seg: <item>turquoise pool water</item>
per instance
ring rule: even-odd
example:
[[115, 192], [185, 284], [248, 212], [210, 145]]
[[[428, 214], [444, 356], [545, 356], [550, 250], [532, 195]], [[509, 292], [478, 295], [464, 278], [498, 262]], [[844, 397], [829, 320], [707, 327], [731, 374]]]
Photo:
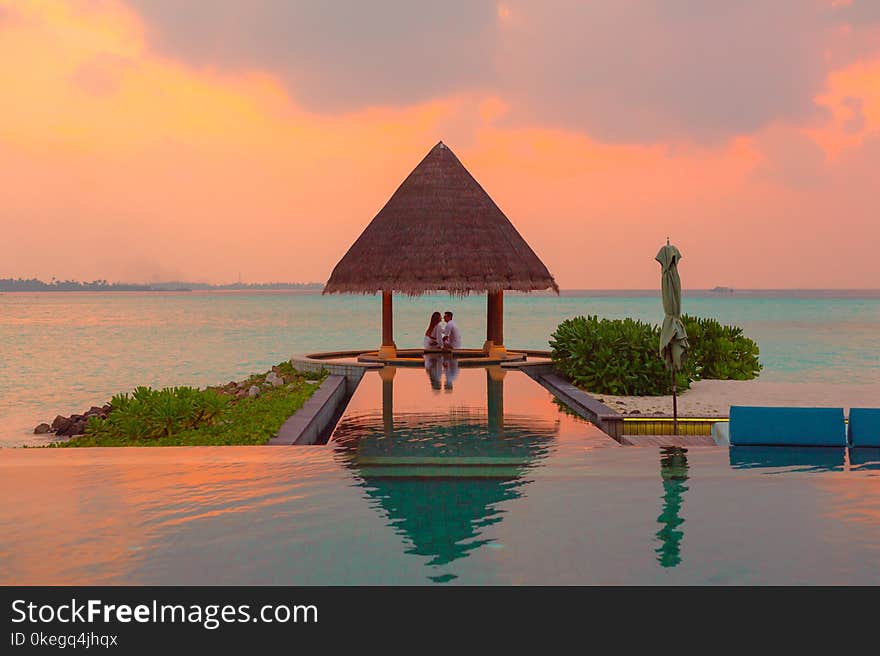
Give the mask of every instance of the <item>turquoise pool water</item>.
[[649, 584], [880, 583], [880, 452], [732, 452], [718, 448], [665, 450], [617, 446], [591, 425], [561, 412], [544, 389], [518, 371], [493, 376], [484, 369], [443, 369], [433, 369], [399, 369], [390, 382], [368, 372], [329, 445], [310, 447], [235, 447], [0, 451], [0, 583], [181, 584]]

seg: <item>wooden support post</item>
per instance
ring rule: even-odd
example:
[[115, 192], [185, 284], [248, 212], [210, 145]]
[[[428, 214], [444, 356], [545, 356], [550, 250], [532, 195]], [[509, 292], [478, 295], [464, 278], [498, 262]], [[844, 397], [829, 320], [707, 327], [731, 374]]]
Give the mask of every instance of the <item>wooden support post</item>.
[[495, 297], [492, 292], [487, 292], [487, 299], [486, 340], [483, 346], [483, 351], [488, 355], [490, 352], [493, 345], [494, 327], [494, 303]]
[[493, 343], [490, 349], [490, 356], [495, 357], [506, 357], [506, 350], [504, 346], [503, 325], [503, 291], [499, 290], [493, 294], [494, 298], [492, 302], [492, 313], [493, 317], [492, 326], [493, 327], [492, 338]]
[[673, 366], [671, 373], [671, 380], [673, 404], [673, 434], [678, 435], [677, 406], [677, 388], [676, 373]]
[[383, 290], [382, 295], [382, 343], [378, 353], [379, 357], [384, 359], [396, 357], [396, 346], [393, 339], [393, 323], [392, 292]]
[[503, 348], [504, 337], [503, 336], [503, 291], [498, 290], [496, 297], [494, 310], [495, 312], [495, 332], [493, 336], [493, 341], [496, 346]]

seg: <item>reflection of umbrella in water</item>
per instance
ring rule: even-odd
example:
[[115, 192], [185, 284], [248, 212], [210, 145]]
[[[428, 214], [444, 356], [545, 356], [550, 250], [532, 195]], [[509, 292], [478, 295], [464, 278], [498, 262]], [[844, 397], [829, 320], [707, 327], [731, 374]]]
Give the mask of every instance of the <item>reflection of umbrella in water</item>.
[[675, 567], [681, 562], [680, 551], [680, 544], [684, 534], [679, 528], [685, 521], [680, 515], [683, 499], [683, 493], [689, 489], [685, 483], [688, 479], [688, 463], [685, 449], [677, 447], [668, 447], [661, 450], [661, 476], [663, 480], [663, 509], [657, 520], [663, 527], [655, 534], [661, 543], [656, 550], [659, 563], [664, 567]]

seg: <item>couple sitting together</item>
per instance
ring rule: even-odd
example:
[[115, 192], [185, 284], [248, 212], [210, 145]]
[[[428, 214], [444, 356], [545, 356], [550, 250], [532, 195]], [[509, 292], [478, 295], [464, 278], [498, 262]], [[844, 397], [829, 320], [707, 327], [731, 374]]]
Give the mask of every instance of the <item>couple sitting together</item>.
[[442, 320], [445, 321], [445, 325], [441, 325], [441, 316], [439, 312], [434, 312], [431, 317], [428, 327], [425, 333], [424, 344], [424, 349], [441, 349], [448, 350], [461, 348], [461, 336], [459, 330], [453, 320], [453, 312], [447, 311], [443, 316]]

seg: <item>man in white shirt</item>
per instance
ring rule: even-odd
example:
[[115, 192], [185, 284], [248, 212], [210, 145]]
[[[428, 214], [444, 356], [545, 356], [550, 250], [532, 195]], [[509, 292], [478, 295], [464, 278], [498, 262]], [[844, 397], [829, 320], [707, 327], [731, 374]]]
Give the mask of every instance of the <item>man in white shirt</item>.
[[450, 311], [445, 311], [444, 318], [445, 323], [443, 340], [445, 349], [456, 349], [461, 348], [461, 335], [459, 330], [453, 320], [453, 313]]

